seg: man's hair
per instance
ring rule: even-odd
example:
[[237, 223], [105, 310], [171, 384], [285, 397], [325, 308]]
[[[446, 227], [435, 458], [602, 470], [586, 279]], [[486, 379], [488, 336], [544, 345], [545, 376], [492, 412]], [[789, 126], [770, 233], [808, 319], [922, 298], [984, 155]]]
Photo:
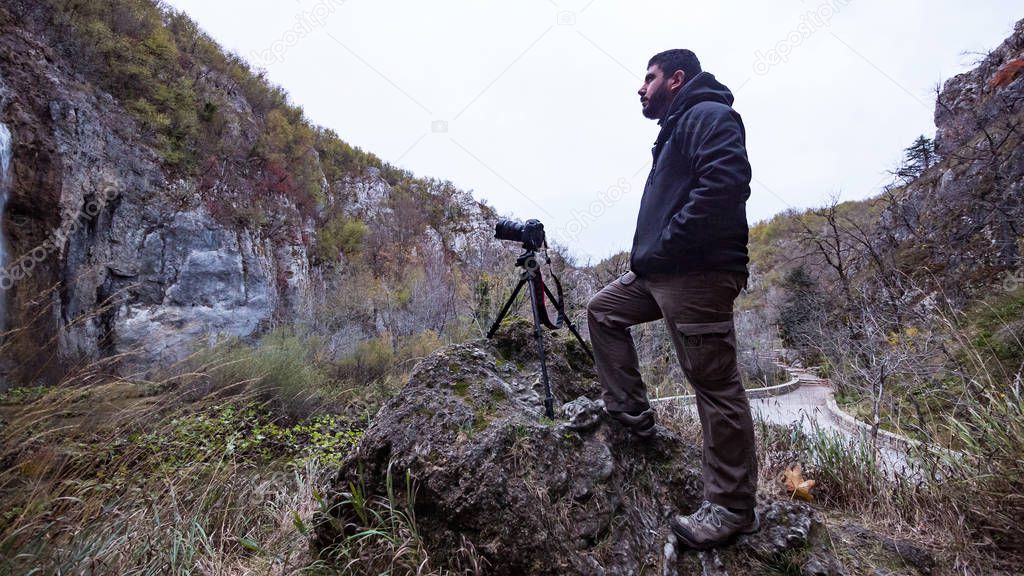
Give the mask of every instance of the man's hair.
[[671, 76], [678, 70], [684, 71], [685, 75], [685, 81], [688, 81], [701, 72], [702, 70], [700, 63], [696, 55], [692, 51], [685, 49], [672, 49], [657, 54], [652, 57], [648, 63], [648, 68], [653, 65], [657, 65], [662, 71], [665, 77]]

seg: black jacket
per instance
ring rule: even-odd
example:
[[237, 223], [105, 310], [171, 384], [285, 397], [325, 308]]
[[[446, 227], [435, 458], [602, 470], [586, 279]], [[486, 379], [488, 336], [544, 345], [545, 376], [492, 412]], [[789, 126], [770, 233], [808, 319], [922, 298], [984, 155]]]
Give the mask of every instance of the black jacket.
[[748, 232], [745, 203], [750, 194], [751, 171], [745, 148], [745, 131], [740, 115], [731, 108], [733, 94], [710, 73], [701, 72], [685, 84], [674, 98], [653, 149], [654, 162], [642, 197], [631, 254], [631, 269], [639, 275], [659, 273], [678, 274], [701, 271], [747, 271], [748, 256], [747, 252]]

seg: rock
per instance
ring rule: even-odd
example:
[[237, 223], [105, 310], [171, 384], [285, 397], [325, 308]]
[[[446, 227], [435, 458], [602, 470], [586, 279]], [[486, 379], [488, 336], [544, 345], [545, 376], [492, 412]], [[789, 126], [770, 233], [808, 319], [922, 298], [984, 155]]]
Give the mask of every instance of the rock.
[[946, 80], [937, 96], [934, 116], [936, 127], [935, 145], [941, 159], [896, 192], [890, 205], [879, 215], [880, 230], [876, 242], [880, 250], [900, 253], [900, 267], [925, 273], [910, 272], [918, 288], [940, 295], [956, 308], [991, 292], [992, 287], [1020, 268], [1022, 260], [1019, 225], [1024, 219], [1024, 149], [1019, 119], [1024, 108], [1024, 73], [1008, 74], [1024, 62], [1024, 19], [1016, 23], [1013, 33], [970, 70]]
[[[33, 20], [0, 22], [0, 90], [4, 95], [0, 118], [14, 130], [13, 184], [9, 210], [11, 227], [5, 227], [14, 260], [21, 259], [18, 278], [9, 294], [12, 326], [26, 327], [13, 337], [22, 340], [10, 349], [26, 353], [13, 361], [31, 375], [83, 360], [94, 360], [109, 354], [126, 354], [122, 369], [157, 368], [191, 353], [197, 339], [203, 342], [222, 336], [257, 337], [275, 313], [290, 317], [308, 283], [309, 263], [301, 234], [282, 225], [273, 238], [243, 223], [219, 220], [211, 210], [220, 199], [199, 194], [196, 181], [171, 179], [159, 155], [134, 119], [113, 97], [71, 73], [75, 68], [47, 49], [48, 35], [33, 30]], [[214, 85], [232, 80], [211, 75], [199, 88], [228, 103], [229, 130], [237, 134], [240, 148], [259, 134], [253, 114], [245, 101]], [[301, 219], [293, 206], [280, 201], [276, 218], [294, 228]], [[253, 182], [235, 181], [241, 190], [252, 188]]]
[[[315, 544], [323, 550], [364, 528], [351, 504], [354, 486], [362, 499], [386, 496], [389, 480], [409, 474], [417, 488], [412, 509], [432, 562], [453, 563], [467, 543], [487, 560], [490, 574], [678, 574], [679, 562], [693, 557], [695, 553], [678, 549], [667, 523], [671, 514], [694, 511], [703, 500], [699, 449], [666, 429], [651, 441], [638, 440], [605, 415], [596, 393], [592, 366], [583, 364], [573, 339], [564, 335], [546, 338], [558, 418], [553, 422], [542, 417], [542, 396], [529, 322], [514, 321], [503, 326], [495, 342], [476, 341], [443, 349], [419, 363], [402, 392], [382, 408], [354, 451], [341, 466], [328, 497], [331, 512], [318, 517]], [[745, 554], [771, 556], [804, 545], [811, 525], [811, 510], [802, 504], [770, 502], [761, 505], [764, 529], [760, 534], [739, 538], [735, 547]], [[408, 505], [404, 495], [394, 494], [398, 506]]]
[[987, 54], [975, 68], [946, 80], [939, 95], [934, 117], [937, 129], [935, 141], [938, 152], [945, 157], [954, 153], [976, 135], [980, 129], [1019, 109], [1019, 103], [1024, 97], [1024, 74], [1020, 74], [998, 86], [992, 85], [997, 73], [1008, 63], [1024, 56], [1024, 19], [1016, 23], [1013, 34], [1000, 45]]
[[578, 432], [585, 432], [593, 430], [601, 424], [604, 406], [603, 401], [599, 400], [595, 401], [583, 396], [563, 405], [561, 409], [561, 413], [567, 422], [562, 425], [566, 428]]
[[837, 576], [842, 573], [834, 565], [832, 559], [817, 557], [819, 556], [813, 556], [807, 560], [801, 568], [800, 576]]
[[803, 547], [807, 542], [812, 524], [812, 511], [805, 503], [777, 501], [759, 508], [762, 524], [762, 528], [758, 533], [740, 538], [737, 545], [748, 549], [755, 555], [766, 558], [770, 558], [790, 549]]

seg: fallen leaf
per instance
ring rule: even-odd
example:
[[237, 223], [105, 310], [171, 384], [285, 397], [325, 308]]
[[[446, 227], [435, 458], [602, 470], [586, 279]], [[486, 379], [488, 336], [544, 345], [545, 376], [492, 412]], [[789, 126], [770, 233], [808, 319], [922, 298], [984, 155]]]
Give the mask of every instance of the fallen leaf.
[[795, 497], [810, 502], [814, 499], [810, 491], [815, 484], [815, 480], [803, 478], [800, 464], [795, 464], [784, 471], [784, 481], [787, 489], [791, 494], [791, 498]]

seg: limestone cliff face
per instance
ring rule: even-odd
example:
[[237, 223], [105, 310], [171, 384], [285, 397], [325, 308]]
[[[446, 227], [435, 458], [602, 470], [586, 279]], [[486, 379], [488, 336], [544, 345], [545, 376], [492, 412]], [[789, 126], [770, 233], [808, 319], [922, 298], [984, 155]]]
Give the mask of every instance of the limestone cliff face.
[[908, 257], [907, 263], [927, 266], [929, 273], [946, 279], [945, 286], [952, 294], [968, 298], [999, 280], [1000, 274], [1021, 267], [1021, 250], [1024, 245], [1024, 202], [1024, 24], [1024, 19], [1016, 24], [1013, 34], [984, 58], [974, 69], [947, 80], [937, 98], [935, 113], [936, 133], [935, 142], [942, 161], [908, 186], [896, 208], [889, 211], [886, 224], [896, 235]]
[[974, 69], [946, 80], [939, 95], [935, 111], [936, 143], [939, 153], [945, 156], [953, 154], [976, 138], [979, 132], [993, 124], [1005, 119], [1008, 114], [1020, 113], [1020, 101], [1024, 94], [1024, 75], [1019, 67], [1019, 60], [1024, 57], [1024, 19], [1015, 25], [1013, 34], [981, 60]]
[[308, 275], [306, 248], [300, 237], [269, 239], [243, 228], [232, 229], [216, 221], [188, 181], [169, 181], [155, 152], [143, 143], [138, 126], [113, 98], [72, 75], [49, 48], [29, 32], [10, 25], [0, 36], [0, 86], [5, 104], [0, 119], [13, 129], [12, 188], [7, 217], [12, 257], [6, 269], [13, 283], [8, 298], [12, 327], [32, 327], [15, 335], [21, 340], [24, 361], [24, 348], [38, 347], [39, 367], [53, 359], [68, 360], [125, 352], [143, 352], [142, 361], [176, 359], [189, 350], [190, 341], [200, 336], [251, 335], [304, 286]]
[[[45, 35], [11, 19], [0, 20], [0, 118], [12, 133], [11, 189], [3, 226], [10, 250], [4, 273], [11, 287], [6, 294], [7, 325], [14, 331], [5, 340], [1, 373], [15, 369], [21, 383], [51, 379], [60, 365], [123, 354], [134, 359], [122, 369], [147, 368], [179, 360], [199, 342], [222, 336], [254, 337], [275, 323], [306, 315], [311, 274], [317, 276], [312, 256], [318, 214], [303, 213], [288, 197], [272, 198], [273, 211], [252, 224], [220, 216], [224, 211], [237, 208], [250, 182], [245, 174], [226, 174], [212, 182], [171, 176], [140, 126], [115, 98], [71, 71], [75, 68], [47, 43]], [[327, 206], [342, 203], [345, 211], [379, 228], [395, 217], [383, 204], [392, 189], [377, 171], [372, 170], [339, 182], [323, 182]], [[244, 150], [256, 143], [261, 123], [230, 78], [209, 73], [197, 89], [224, 109], [226, 139]], [[444, 242], [464, 243], [476, 230], [440, 235], [417, 249], [440, 251], [453, 249]], [[462, 222], [482, 220], [485, 214], [465, 214]]]

